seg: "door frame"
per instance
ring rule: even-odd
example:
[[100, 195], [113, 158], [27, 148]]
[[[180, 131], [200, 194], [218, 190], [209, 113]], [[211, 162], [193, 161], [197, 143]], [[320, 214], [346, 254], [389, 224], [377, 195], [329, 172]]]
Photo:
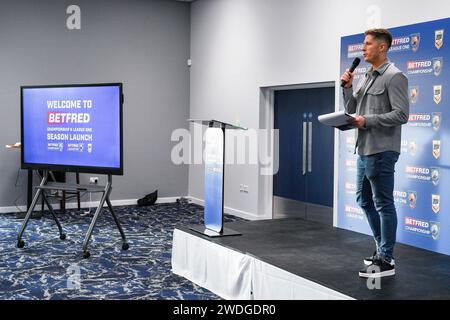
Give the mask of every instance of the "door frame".
[[[260, 121], [259, 126], [262, 129], [266, 129], [266, 139], [267, 143], [263, 146], [272, 155], [278, 152], [278, 145], [269, 143], [271, 140], [271, 133], [274, 128], [274, 114], [275, 102], [274, 96], [276, 91], [285, 90], [311, 89], [329, 87], [335, 88], [335, 110], [338, 109], [339, 91], [336, 81], [326, 81], [322, 82], [285, 85], [280, 85], [260, 87], [260, 106], [259, 117]], [[264, 175], [258, 174], [258, 211], [261, 216], [266, 219], [273, 219], [273, 175]], [[334, 166], [333, 189], [333, 226], [337, 225], [337, 183], [338, 165], [337, 161], [338, 157], [338, 149], [339, 135], [335, 130], [334, 141]], [[276, 160], [276, 169], [278, 165], [278, 156], [274, 157]]]

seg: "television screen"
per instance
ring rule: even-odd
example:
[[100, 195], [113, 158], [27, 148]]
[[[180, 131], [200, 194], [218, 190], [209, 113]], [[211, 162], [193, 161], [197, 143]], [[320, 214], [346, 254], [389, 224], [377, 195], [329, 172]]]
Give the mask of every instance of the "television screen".
[[122, 109], [123, 99], [121, 83], [105, 84], [38, 86], [21, 86], [21, 93], [22, 169], [37, 169], [123, 175], [122, 132]]

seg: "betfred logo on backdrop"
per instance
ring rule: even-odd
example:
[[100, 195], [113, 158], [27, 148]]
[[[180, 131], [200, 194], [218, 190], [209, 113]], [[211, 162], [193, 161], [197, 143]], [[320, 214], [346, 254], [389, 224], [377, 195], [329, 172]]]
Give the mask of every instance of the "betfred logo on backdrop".
[[422, 220], [417, 218], [411, 217], [404, 217], [404, 230], [410, 232], [418, 234], [424, 236], [430, 237], [434, 240], [437, 240], [439, 238], [440, 228], [439, 222], [430, 221]]
[[[421, 38], [420, 33], [413, 33], [415, 34], [406, 35], [393, 38], [391, 46], [388, 53], [394, 53], [406, 51], [410, 51], [417, 52], [420, 46], [420, 42]], [[357, 43], [348, 45], [347, 50], [347, 57], [350, 58], [359, 57], [363, 56], [363, 51], [364, 43]]]
[[394, 198], [394, 202], [398, 203], [396, 204], [408, 205], [411, 209], [415, 209], [416, 208], [417, 200], [417, 192], [415, 191], [410, 190], [406, 191], [398, 190], [394, 190], [393, 194]]
[[440, 180], [440, 169], [436, 167], [419, 167], [415, 166], [407, 165], [405, 169], [405, 171], [407, 178], [415, 180], [424, 181], [431, 181], [434, 185], [438, 185]]
[[347, 48], [347, 57], [350, 58], [361, 57], [363, 54], [363, 43], [359, 43], [355, 44], [349, 44]]
[[406, 36], [394, 37], [392, 41], [391, 48], [389, 49], [389, 53], [393, 53], [407, 51], [411, 50], [414, 52], [418, 51], [418, 50], [420, 46], [420, 33], [416, 33], [408, 36]]
[[407, 71], [408, 75], [427, 74], [435, 74], [433, 75], [438, 76], [441, 74], [443, 66], [443, 62], [444, 62], [442, 57], [436, 57], [438, 58], [433, 58], [430, 60], [416, 60], [408, 61], [407, 64]]
[[408, 193], [404, 191], [394, 190], [393, 194], [394, 198], [394, 202], [398, 203], [399, 204], [406, 204], [408, 203], [407, 199], [408, 197]]
[[361, 208], [354, 206], [346, 204], [345, 207], [345, 215], [349, 218], [360, 220], [364, 220], [365, 216], [365, 215]]
[[432, 128], [436, 131], [438, 131], [442, 122], [442, 113], [440, 112], [434, 112], [432, 113], [412, 113], [409, 115], [409, 119], [407, 125], [407, 126], [414, 127]]

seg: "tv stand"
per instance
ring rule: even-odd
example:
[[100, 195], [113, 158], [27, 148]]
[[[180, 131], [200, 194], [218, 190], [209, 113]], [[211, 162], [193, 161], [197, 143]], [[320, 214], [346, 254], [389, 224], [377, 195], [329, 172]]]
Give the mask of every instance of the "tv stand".
[[88, 244], [98, 218], [105, 203], [105, 201], [111, 213], [122, 238], [122, 250], [128, 250], [129, 246], [124, 232], [110, 202], [109, 196], [112, 189], [112, 175], [108, 175], [108, 181], [106, 186], [94, 185], [72, 184], [66, 183], [48, 182], [48, 171], [44, 171], [43, 177], [39, 186], [36, 186], [37, 191], [28, 210], [17, 238], [17, 248], [23, 248], [25, 244], [22, 237], [26, 227], [39, 198], [41, 195], [51, 214], [56, 223], [59, 231], [60, 239], [65, 240], [66, 236], [56, 215], [47, 197], [46, 192], [52, 190], [57, 190], [73, 192], [81, 191], [97, 193], [103, 193], [102, 197], [91, 222], [83, 243], [83, 258], [90, 258], [90, 253], [88, 250]]

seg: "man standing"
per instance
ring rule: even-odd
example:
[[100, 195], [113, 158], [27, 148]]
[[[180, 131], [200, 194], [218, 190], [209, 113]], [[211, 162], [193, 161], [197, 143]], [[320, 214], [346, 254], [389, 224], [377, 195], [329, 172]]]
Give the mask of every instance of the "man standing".
[[360, 277], [379, 277], [395, 275], [394, 252], [394, 247], [396, 240], [397, 216], [393, 197], [395, 165], [400, 154], [401, 138], [401, 125], [408, 121], [409, 115], [408, 82], [406, 76], [387, 59], [387, 54], [392, 42], [392, 36], [388, 30], [382, 29], [372, 29], [365, 32], [363, 51], [364, 60], [371, 65], [364, 78], [355, 90], [352, 89], [353, 74], [348, 70], [340, 77], [345, 83], [343, 91], [346, 113], [356, 113], [354, 124], [357, 128], [357, 137], [355, 146], [358, 150], [357, 173], [357, 202], [366, 215], [373, 234], [376, 245], [376, 250], [372, 256], [364, 259], [366, 267], [359, 272]]

